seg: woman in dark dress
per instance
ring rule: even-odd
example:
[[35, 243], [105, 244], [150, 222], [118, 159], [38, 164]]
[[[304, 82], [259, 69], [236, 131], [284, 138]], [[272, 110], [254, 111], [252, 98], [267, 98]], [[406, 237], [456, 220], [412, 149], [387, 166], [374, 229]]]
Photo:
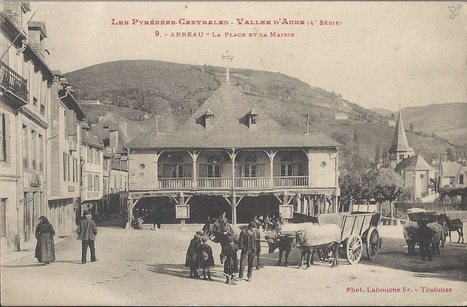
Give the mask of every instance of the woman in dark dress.
[[225, 245], [225, 249], [224, 251], [225, 253], [224, 272], [226, 276], [226, 284], [230, 284], [235, 285], [234, 278], [235, 280], [235, 275], [238, 271], [238, 264], [237, 251], [238, 249], [234, 241], [234, 237], [230, 235], [226, 237], [228, 244]]
[[35, 232], [35, 236], [37, 240], [36, 248], [35, 252], [35, 256], [38, 260], [46, 265], [55, 260], [55, 253], [54, 238], [55, 232], [52, 225], [44, 215], [39, 218], [39, 225], [37, 225]]
[[208, 243], [209, 239], [207, 236], [203, 236], [202, 239], [203, 243], [201, 246], [200, 251], [201, 249], [200, 256], [200, 265], [203, 270], [203, 276], [204, 280], [207, 280], [212, 281], [212, 279], [210, 273], [210, 267], [214, 266], [214, 261], [212, 249], [209, 245]]

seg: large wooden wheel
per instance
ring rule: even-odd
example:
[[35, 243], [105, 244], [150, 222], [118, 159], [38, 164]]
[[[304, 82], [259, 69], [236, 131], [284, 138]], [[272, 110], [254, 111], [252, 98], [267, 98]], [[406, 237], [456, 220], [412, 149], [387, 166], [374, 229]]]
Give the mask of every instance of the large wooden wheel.
[[372, 261], [377, 257], [379, 251], [380, 245], [379, 243], [380, 241], [379, 233], [376, 227], [373, 226], [368, 230], [366, 238], [366, 251], [368, 259]]
[[361, 258], [363, 250], [363, 245], [361, 237], [357, 235], [352, 235], [347, 239], [345, 247], [346, 255], [348, 262], [353, 265], [359, 262]]

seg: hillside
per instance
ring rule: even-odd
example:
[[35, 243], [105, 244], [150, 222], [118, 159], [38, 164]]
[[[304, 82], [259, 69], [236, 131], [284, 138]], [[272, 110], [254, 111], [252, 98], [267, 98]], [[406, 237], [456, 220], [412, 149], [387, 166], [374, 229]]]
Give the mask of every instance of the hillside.
[[[412, 122], [415, 131], [424, 131], [430, 133], [434, 133], [441, 137], [460, 145], [467, 144], [467, 103], [459, 102], [455, 103], [436, 104], [414, 107], [408, 107], [402, 109], [403, 116], [406, 128], [408, 128]], [[382, 109], [374, 109], [375, 112], [384, 116], [390, 116], [393, 112]]]
[[[159, 129], [163, 131], [172, 131], [183, 122], [224, 82], [225, 72], [223, 68], [207, 66], [195, 66], [157, 61], [120, 61], [94, 65], [65, 75], [75, 89], [77, 99], [98, 99], [108, 104], [101, 106], [85, 106], [85, 111], [95, 117], [110, 110], [133, 121], [145, 114], [158, 114]], [[231, 69], [231, 81], [242, 89], [254, 105], [264, 110], [287, 130], [297, 132], [305, 132], [306, 114], [310, 114], [311, 124], [310, 130], [319, 130], [343, 143], [347, 143], [343, 151], [343, 158], [340, 162], [344, 164], [351, 161], [353, 152], [368, 160], [374, 159], [376, 147], [381, 152], [388, 150], [395, 129], [384, 125], [385, 117], [380, 115], [374, 110], [368, 110], [344, 99], [338, 94], [321, 89], [280, 73], [242, 69]], [[453, 148], [446, 142], [429, 134], [419, 135], [408, 133], [409, 141], [416, 151], [421, 153], [429, 160], [438, 153], [445, 153], [447, 148]], [[138, 123], [146, 129], [151, 131], [155, 126], [155, 118], [150, 118]], [[348, 114], [349, 119], [345, 121], [334, 121], [335, 112]], [[359, 135], [358, 140], [354, 140], [355, 133]]]

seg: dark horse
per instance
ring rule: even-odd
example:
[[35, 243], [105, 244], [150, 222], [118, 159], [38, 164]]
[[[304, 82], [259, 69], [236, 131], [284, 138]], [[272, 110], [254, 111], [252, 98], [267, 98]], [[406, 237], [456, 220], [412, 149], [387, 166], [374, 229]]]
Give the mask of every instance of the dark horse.
[[452, 231], [456, 231], [458, 234], [458, 239], [457, 243], [460, 243], [461, 239], [463, 244], [464, 242], [463, 229], [463, 224], [462, 220], [458, 219], [451, 219], [445, 215], [444, 214], [446, 225], [445, 229], [446, 231], [446, 235], [448, 235], [450, 239], [450, 242], [452, 242], [451, 233]]

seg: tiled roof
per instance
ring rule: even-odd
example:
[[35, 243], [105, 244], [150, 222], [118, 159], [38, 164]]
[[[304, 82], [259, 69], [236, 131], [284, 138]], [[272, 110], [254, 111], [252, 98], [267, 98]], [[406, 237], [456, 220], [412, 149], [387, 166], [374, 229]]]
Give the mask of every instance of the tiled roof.
[[456, 162], [447, 161], [445, 162], [441, 162], [441, 173], [440, 175], [444, 177], [455, 177], [459, 171], [459, 170], [462, 166], [460, 163]]
[[429, 165], [423, 157], [419, 154], [416, 155], [402, 160], [396, 167], [394, 171], [399, 172], [403, 170], [409, 171], [432, 171], [435, 169]]
[[89, 131], [83, 130], [82, 133], [82, 143], [102, 149], [104, 148], [104, 145], [101, 139], [95, 135], [94, 135]]
[[[174, 133], [164, 134], [153, 132], [142, 134], [124, 146], [130, 148], [232, 148], [257, 148], [324, 147], [336, 147], [340, 145], [322, 133], [303, 134], [289, 133], [266, 113], [253, 107], [250, 101], [250, 97], [242, 93], [243, 92], [238, 88], [228, 83], [223, 85], [195, 112], [191, 118]], [[248, 116], [251, 110], [258, 114], [256, 122], [257, 129], [248, 129]], [[211, 121], [212, 128], [206, 129], [203, 124], [204, 115], [209, 111], [214, 115]]]
[[394, 135], [389, 152], [398, 152], [411, 151], [412, 149], [409, 145], [407, 139], [403, 122], [401, 112], [399, 112], [395, 131]]

